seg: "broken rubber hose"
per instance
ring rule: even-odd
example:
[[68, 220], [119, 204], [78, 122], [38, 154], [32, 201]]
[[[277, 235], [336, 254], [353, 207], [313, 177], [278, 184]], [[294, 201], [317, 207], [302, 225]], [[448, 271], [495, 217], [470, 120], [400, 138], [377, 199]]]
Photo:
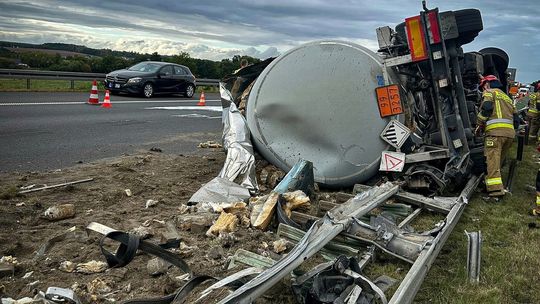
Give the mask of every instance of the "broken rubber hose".
[[127, 300], [121, 303], [124, 304], [170, 304], [183, 303], [183, 301], [189, 293], [199, 285], [203, 283], [208, 280], [217, 280], [216, 278], [205, 275], [197, 276], [192, 278], [185, 284], [183, 286], [173, 293], [162, 297], [152, 298], [146, 298]]
[[[139, 246], [139, 237], [134, 235], [118, 231], [113, 231], [102, 238], [99, 245], [102, 253], [105, 257], [109, 267], [122, 267], [126, 265], [132, 261], [136, 253]], [[115, 254], [113, 254], [104, 248], [104, 242], [106, 238], [116, 239], [114, 240], [122, 239], [122, 240]]]
[[[112, 267], [123, 267], [133, 260], [137, 250], [138, 249], [152, 255], [160, 258], [167, 262], [168, 262], [179, 268], [184, 272], [192, 276], [192, 271], [185, 261], [173, 253], [163, 249], [157, 245], [151, 243], [140, 239], [137, 236], [120, 231], [114, 231], [106, 234], [100, 242], [100, 248], [106, 259], [109, 266]], [[103, 248], [103, 243], [105, 238], [109, 238], [121, 243], [115, 255]]]
[[287, 215], [283, 208], [284, 201], [285, 201], [281, 193], [278, 197], [277, 203], [278, 205], [276, 209], [277, 209], [276, 215], [279, 223], [282, 223], [295, 228], [305, 230], [299, 224], [295, 222], [290, 218]]

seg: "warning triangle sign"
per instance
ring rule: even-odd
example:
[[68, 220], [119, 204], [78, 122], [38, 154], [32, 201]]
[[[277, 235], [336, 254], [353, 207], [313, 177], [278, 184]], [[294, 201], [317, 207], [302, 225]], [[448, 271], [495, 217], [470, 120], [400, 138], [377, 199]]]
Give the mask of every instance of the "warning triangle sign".
[[383, 151], [381, 157], [380, 168], [378, 170], [383, 171], [402, 172], [405, 164], [405, 154], [400, 152], [397, 152]]

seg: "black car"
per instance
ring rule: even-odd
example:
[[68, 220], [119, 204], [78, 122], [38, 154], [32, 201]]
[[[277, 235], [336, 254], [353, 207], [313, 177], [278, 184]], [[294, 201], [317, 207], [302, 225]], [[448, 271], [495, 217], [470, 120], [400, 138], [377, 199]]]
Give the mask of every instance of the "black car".
[[187, 66], [163, 62], [145, 61], [125, 69], [114, 71], [106, 75], [104, 83], [105, 87], [113, 94], [122, 92], [134, 94], [141, 94], [146, 97], [149, 98], [156, 94], [161, 94], [182, 93], [185, 97], [191, 98], [195, 92], [196, 84], [195, 78]]

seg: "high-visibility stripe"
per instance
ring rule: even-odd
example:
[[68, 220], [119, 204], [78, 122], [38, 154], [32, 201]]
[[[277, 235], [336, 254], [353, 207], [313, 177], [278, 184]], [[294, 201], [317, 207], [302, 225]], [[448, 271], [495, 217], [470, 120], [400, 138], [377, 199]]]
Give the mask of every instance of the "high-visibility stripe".
[[514, 128], [513, 124], [503, 123], [495, 123], [488, 126], [487, 126], [485, 130], [487, 131], [498, 128], [506, 128], [514, 130]]
[[90, 98], [98, 98], [98, 95], [96, 94], [92, 94], [91, 93]]
[[536, 204], [540, 206], [540, 196], [536, 196]]
[[496, 109], [497, 118], [502, 118], [502, 113], [500, 105], [500, 101], [497, 99], [495, 99]]
[[477, 118], [480, 120], [485, 121], [489, 118], [482, 115], [480, 114], [482, 113], [478, 113]]
[[529, 108], [528, 112], [533, 113], [539, 113], [540, 111], [539, 111], [535, 109]]
[[489, 186], [502, 184], [502, 178], [500, 177], [496, 178], [490, 178], [486, 179], [486, 184]]
[[499, 118], [497, 119], [492, 119], [490, 120], [485, 124], [489, 125], [497, 123], [500, 123], [513, 124], [513, 121], [509, 119]]

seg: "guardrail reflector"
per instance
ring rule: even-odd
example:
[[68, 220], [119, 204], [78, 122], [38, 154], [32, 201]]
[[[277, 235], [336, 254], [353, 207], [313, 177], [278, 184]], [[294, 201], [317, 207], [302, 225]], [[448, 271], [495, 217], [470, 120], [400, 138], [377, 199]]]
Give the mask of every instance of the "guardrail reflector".
[[424, 60], [428, 58], [428, 55], [426, 46], [424, 30], [422, 25], [421, 16], [415, 16], [406, 19], [405, 21], [407, 30], [407, 38], [410, 51], [413, 62]]

